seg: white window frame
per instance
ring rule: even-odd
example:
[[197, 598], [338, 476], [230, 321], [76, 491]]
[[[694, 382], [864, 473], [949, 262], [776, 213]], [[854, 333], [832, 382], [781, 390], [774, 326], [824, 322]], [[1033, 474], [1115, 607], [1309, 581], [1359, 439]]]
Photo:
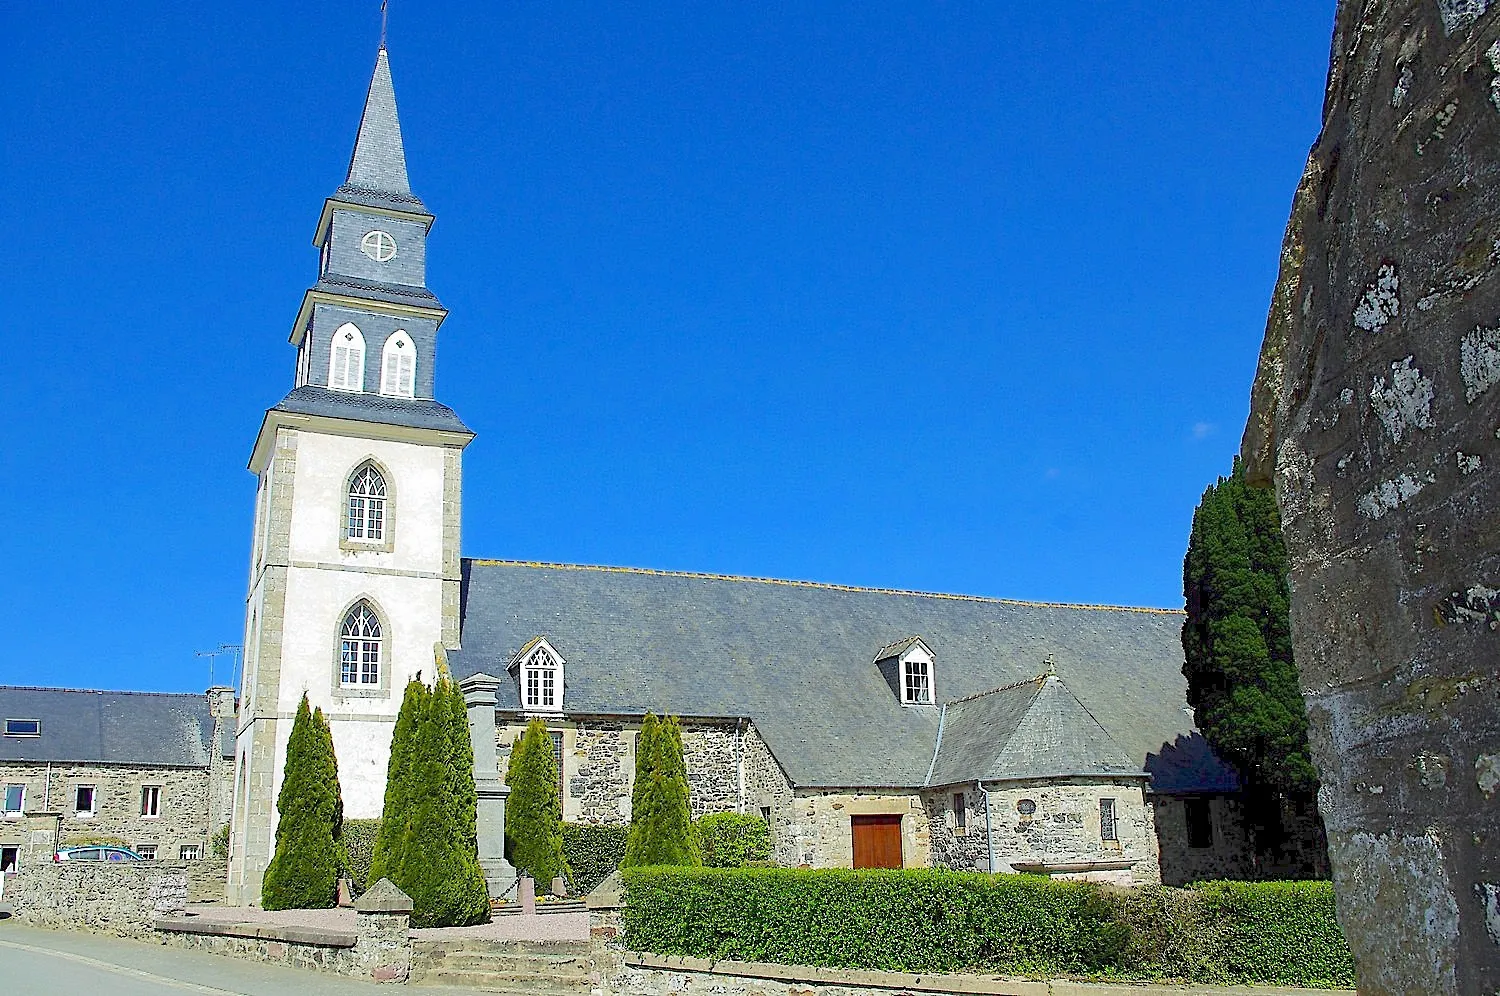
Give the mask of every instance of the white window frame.
[[[914, 706], [932, 706], [935, 702], [935, 665], [934, 656], [923, 642], [919, 641], [900, 654], [898, 672], [902, 705]], [[913, 677], [920, 675], [919, 692], [925, 693], [925, 697], [913, 697], [912, 691]]]
[[141, 785], [141, 808], [140, 816], [144, 819], [156, 819], [161, 817], [161, 804], [162, 786], [158, 784]]
[[[79, 783], [74, 786], [75, 803], [74, 816], [82, 818], [93, 817], [98, 811], [98, 788], [96, 784], [88, 783]], [[89, 791], [89, 807], [85, 809], [78, 806], [79, 793], [85, 790]]]
[[414, 398], [417, 353], [413, 342], [405, 330], [397, 330], [387, 339], [382, 352], [382, 366], [380, 392], [383, 396], [402, 398]]
[[154, 844], [139, 844], [132, 848], [144, 860], [156, 860], [158, 845]]
[[365, 461], [350, 477], [345, 498], [345, 538], [354, 543], [384, 544], [389, 533], [388, 511], [389, 487], [384, 474], [373, 462]]
[[378, 689], [381, 685], [381, 677], [385, 662], [384, 646], [386, 641], [384, 624], [374, 606], [366, 599], [361, 599], [347, 611], [340, 625], [340, 687], [347, 689]]
[[[15, 819], [24, 816], [27, 787], [25, 783], [6, 783], [0, 786], [0, 814], [7, 818]], [[12, 789], [19, 789], [19, 798], [16, 808], [10, 808], [9, 803]]]
[[562, 715], [565, 690], [565, 660], [546, 638], [539, 638], [524, 648], [517, 658], [520, 700], [525, 714]]
[[[41, 724], [39, 719], [7, 718], [4, 722], [4, 736], [18, 738], [38, 738], [41, 734]], [[35, 730], [23, 730], [22, 726], [34, 725]]]
[[363, 392], [363, 384], [365, 360], [365, 342], [362, 332], [352, 323], [345, 323], [336, 329], [330, 342], [328, 386], [332, 391]]
[[201, 844], [193, 843], [195, 844], [184, 844], [179, 846], [179, 860], [186, 861], [196, 861], [201, 859], [202, 849]]

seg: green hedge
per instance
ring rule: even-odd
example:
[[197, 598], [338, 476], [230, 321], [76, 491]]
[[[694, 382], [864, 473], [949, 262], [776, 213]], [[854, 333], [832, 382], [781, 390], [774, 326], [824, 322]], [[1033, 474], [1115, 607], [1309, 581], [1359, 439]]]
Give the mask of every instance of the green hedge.
[[369, 876], [374, 845], [381, 823], [380, 818], [368, 819], [344, 819], [340, 841], [345, 851], [346, 864], [344, 874], [352, 880], [353, 895], [357, 898], [370, 887]]
[[1021, 875], [991, 875], [931, 869], [850, 871], [766, 868], [713, 869], [645, 867], [626, 870], [625, 941], [630, 948], [662, 954], [907, 972], [972, 971], [1046, 977], [1062, 975], [1233, 983], [1353, 986], [1352, 960], [1333, 917], [1329, 883], [1212, 883], [1186, 890], [1160, 888], [1121, 889]]
[[694, 822], [701, 843], [704, 866], [729, 868], [742, 867], [749, 863], [767, 861], [771, 855], [771, 837], [768, 822], [759, 815], [732, 813], [715, 813], [702, 816]]
[[563, 852], [570, 872], [569, 882], [570, 892], [574, 895], [584, 895], [592, 890], [619, 866], [624, 855], [629, 829], [628, 823], [595, 825], [564, 823], [562, 827]]

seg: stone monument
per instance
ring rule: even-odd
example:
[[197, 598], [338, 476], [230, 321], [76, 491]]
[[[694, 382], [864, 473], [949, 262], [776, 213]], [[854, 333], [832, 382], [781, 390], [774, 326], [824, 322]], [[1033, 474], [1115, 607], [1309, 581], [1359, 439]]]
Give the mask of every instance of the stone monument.
[[460, 688], [464, 695], [474, 757], [474, 776], [478, 800], [477, 836], [479, 861], [492, 901], [504, 898], [516, 887], [516, 871], [504, 856], [505, 808], [509, 791], [498, 771], [497, 737], [495, 717], [499, 679], [484, 673], [477, 673], [460, 681]]

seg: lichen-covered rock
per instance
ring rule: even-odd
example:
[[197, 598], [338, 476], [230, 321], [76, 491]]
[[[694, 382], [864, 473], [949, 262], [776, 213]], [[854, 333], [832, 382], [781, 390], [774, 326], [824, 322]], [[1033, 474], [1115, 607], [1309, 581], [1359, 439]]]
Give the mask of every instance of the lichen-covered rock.
[[1500, 544], [1500, 190], [1500, 3], [1489, 0], [1340, 0], [1322, 130], [1294, 199], [1243, 447], [1249, 477], [1277, 487], [1291, 563], [1294, 642], [1308, 707], [1342, 921], [1356, 956], [1362, 994], [1496, 993], [1500, 987], [1500, 822], [1494, 758], [1500, 751]]

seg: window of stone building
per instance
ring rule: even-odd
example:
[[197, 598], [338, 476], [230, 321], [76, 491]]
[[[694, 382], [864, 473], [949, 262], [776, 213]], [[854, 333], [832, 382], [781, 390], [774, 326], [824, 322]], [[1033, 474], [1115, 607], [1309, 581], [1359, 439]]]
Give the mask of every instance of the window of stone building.
[[40, 721], [36, 719], [5, 719], [4, 735], [15, 737], [36, 737], [40, 735]]
[[149, 818], [159, 817], [160, 813], [161, 786], [155, 785], [142, 786], [141, 795], [141, 816]]
[[347, 613], [341, 628], [340, 657], [341, 661], [340, 684], [344, 687], [374, 687], [379, 686], [382, 644], [383, 640], [380, 620], [367, 602], [361, 600]]
[[903, 701], [909, 704], [930, 704], [932, 700], [930, 665], [925, 659], [914, 658], [903, 662]]
[[965, 831], [968, 825], [965, 793], [960, 792], [953, 795], [954, 823], [956, 830]]
[[1101, 840], [1107, 842], [1119, 842], [1116, 810], [1116, 801], [1111, 798], [1104, 798], [1099, 800]]
[[153, 844], [138, 844], [134, 849], [137, 854], [144, 860], [155, 860], [157, 851], [157, 845]]
[[96, 811], [96, 789], [94, 785], [76, 785], [75, 790], [75, 814], [79, 816], [92, 816]]
[[1030, 799], [1020, 799], [1015, 806], [1022, 822], [1030, 821], [1034, 816], [1036, 812], [1037, 806], [1035, 801]]
[[0, 872], [12, 872], [16, 871], [19, 859], [19, 846], [5, 846], [0, 848]]
[[347, 499], [346, 538], [350, 540], [377, 543], [384, 541], [387, 525], [387, 487], [385, 479], [373, 465], [366, 463], [357, 470], [350, 480]]
[[557, 660], [545, 646], [538, 646], [526, 659], [523, 669], [523, 686], [526, 709], [553, 710], [559, 709], [558, 694], [560, 668]]
[[3, 796], [0, 800], [0, 812], [6, 816], [15, 817], [22, 815], [24, 807], [25, 789], [25, 784], [8, 784], [4, 786]]
[[1211, 802], [1206, 798], [1189, 798], [1184, 801], [1184, 805], [1186, 817], [1188, 846], [1194, 848], [1208, 848], [1213, 846], [1213, 836]]
[[560, 801], [566, 799], [565, 787], [566, 783], [563, 772], [563, 733], [559, 731], [549, 731], [549, 737], [551, 742], [554, 759], [557, 768], [558, 776], [559, 797]]
[[199, 844], [186, 844], [180, 846], [179, 852], [180, 856], [180, 860], [199, 860], [201, 851]]
[[360, 330], [351, 323], [346, 323], [335, 330], [330, 349], [330, 367], [328, 381], [329, 389], [358, 392], [363, 390], [365, 341]]
[[415, 348], [405, 332], [398, 330], [387, 341], [383, 349], [381, 394], [389, 396], [409, 398], [414, 397]]

